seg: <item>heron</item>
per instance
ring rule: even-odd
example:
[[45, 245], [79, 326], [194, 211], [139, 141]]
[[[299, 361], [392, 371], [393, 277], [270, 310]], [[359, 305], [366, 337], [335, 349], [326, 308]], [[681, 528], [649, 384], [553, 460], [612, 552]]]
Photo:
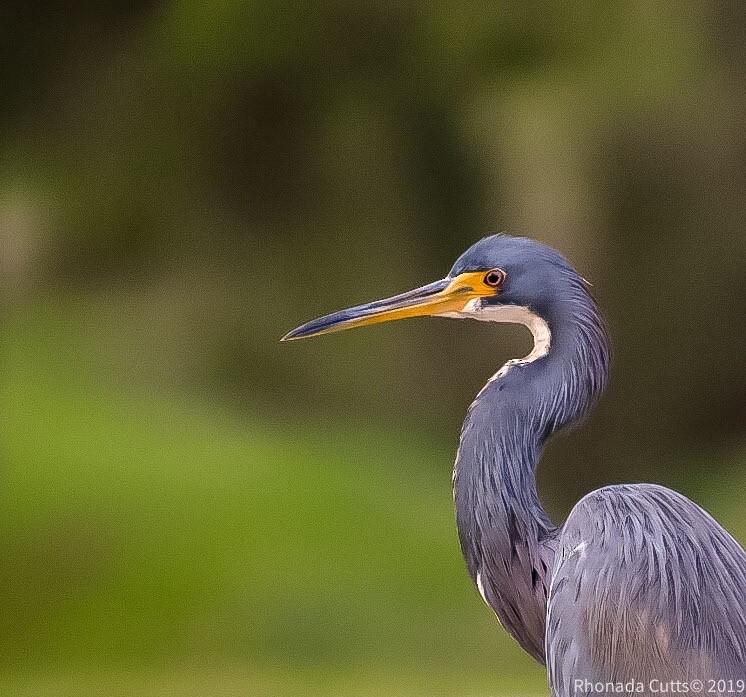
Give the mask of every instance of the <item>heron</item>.
[[643, 483], [609, 485], [586, 494], [573, 508], [563, 524], [556, 526], [540, 503], [535, 473], [545, 444], [551, 435], [587, 415], [607, 385], [610, 363], [610, 343], [606, 324], [587, 282], [558, 250], [532, 239], [499, 234], [485, 237], [463, 252], [445, 278], [399, 295], [339, 311], [309, 322], [288, 333], [282, 340], [294, 340], [407, 317], [434, 316], [524, 325], [533, 335], [533, 348], [525, 357], [509, 360], [489, 380], [468, 409], [460, 437], [453, 474], [453, 493], [460, 546], [469, 574], [486, 604], [493, 610], [503, 627], [546, 670], [552, 697], [603, 693], [657, 695], [662, 692], [681, 691], [723, 695], [746, 690], [746, 551], [711, 515], [684, 495], [660, 485]]

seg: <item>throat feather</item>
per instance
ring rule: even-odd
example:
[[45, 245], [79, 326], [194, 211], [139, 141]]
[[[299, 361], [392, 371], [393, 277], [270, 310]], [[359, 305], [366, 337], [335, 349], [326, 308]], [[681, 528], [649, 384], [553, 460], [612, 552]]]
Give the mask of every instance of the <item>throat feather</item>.
[[550, 327], [544, 319], [525, 306], [513, 305], [483, 305], [479, 299], [468, 302], [461, 311], [445, 313], [441, 315], [453, 318], [468, 318], [486, 322], [519, 324], [524, 326], [531, 332], [533, 340], [532, 350], [522, 358], [515, 358], [508, 361], [490, 378], [482, 392], [493, 381], [505, 375], [510, 368], [516, 365], [526, 365], [546, 356], [549, 352], [552, 338]]

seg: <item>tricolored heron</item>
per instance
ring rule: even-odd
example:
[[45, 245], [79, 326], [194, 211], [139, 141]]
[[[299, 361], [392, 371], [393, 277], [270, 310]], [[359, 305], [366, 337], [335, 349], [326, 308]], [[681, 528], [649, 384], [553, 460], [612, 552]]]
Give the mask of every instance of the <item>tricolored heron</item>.
[[493, 235], [474, 244], [456, 262], [446, 278], [395, 297], [354, 307], [316, 319], [290, 332], [284, 339], [297, 339], [391, 320], [430, 315], [524, 324], [532, 333], [535, 347], [525, 358], [508, 361], [489, 381], [469, 407], [457, 451], [453, 482], [458, 534], [468, 570], [485, 602], [492, 608], [505, 628], [533, 658], [546, 665], [553, 696], [595, 694], [603, 684], [605, 692], [647, 694], [671, 691], [672, 682], [687, 683], [688, 691], [729, 694], [746, 680], [746, 552], [707, 512], [679, 493], [655, 484], [611, 485], [589, 493], [577, 503], [563, 525], [555, 527], [539, 501], [535, 473], [545, 441], [554, 432], [588, 412], [606, 386], [610, 359], [609, 341], [602, 316], [583, 279], [557, 250], [527, 238]]

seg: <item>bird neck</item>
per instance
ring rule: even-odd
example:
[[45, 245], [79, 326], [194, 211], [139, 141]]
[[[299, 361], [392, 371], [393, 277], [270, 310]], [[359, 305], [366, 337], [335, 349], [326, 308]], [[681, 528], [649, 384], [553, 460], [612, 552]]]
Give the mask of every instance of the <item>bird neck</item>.
[[454, 472], [454, 496], [461, 547], [470, 573], [487, 603], [493, 608], [507, 630], [540, 662], [544, 661], [543, 639], [548, 578], [553, 562], [553, 546], [556, 530], [540, 502], [535, 475], [545, 440], [555, 431], [588, 411], [606, 384], [609, 359], [609, 346], [604, 324], [594, 302], [580, 280], [563, 302], [531, 313], [535, 347], [526, 359], [508, 362], [482, 390], [470, 408], [464, 424]]

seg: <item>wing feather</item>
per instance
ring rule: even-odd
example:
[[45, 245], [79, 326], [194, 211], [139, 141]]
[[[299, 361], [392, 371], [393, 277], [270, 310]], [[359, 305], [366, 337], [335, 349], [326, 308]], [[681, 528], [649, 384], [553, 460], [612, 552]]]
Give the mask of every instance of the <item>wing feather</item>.
[[583, 695], [576, 680], [619, 684], [634, 681], [642, 683], [647, 694], [651, 680], [737, 680], [746, 678], [746, 552], [707, 512], [682, 495], [655, 484], [609, 486], [586, 495], [574, 508], [560, 534], [548, 597], [546, 641], [547, 666], [553, 696]]

